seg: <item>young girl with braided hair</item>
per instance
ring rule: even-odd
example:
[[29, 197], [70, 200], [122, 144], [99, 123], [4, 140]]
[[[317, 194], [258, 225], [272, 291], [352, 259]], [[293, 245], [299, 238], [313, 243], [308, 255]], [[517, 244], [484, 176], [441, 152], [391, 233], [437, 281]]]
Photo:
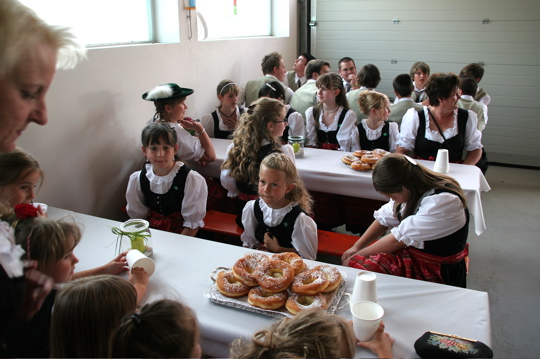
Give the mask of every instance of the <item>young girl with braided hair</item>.
[[[296, 316], [284, 318], [275, 322], [269, 327], [254, 334], [252, 338], [247, 340], [237, 339], [231, 344], [230, 357], [234, 359], [245, 359], [258, 358], [262, 359], [293, 358], [354, 358], [356, 340], [352, 325], [339, 316], [330, 314], [321, 309], [310, 309], [299, 312]], [[392, 347], [394, 340], [385, 332], [382, 322], [372, 340], [368, 342], [359, 342], [358, 345], [372, 351], [380, 358], [392, 358]]]
[[190, 308], [180, 302], [163, 299], [143, 306], [141, 310], [123, 318], [112, 339], [112, 357], [123, 358], [201, 358], [201, 347], [199, 343], [200, 332], [195, 314]]
[[288, 252], [294, 252], [306, 259], [315, 260], [318, 246], [317, 227], [314, 221], [309, 215], [311, 214], [312, 200], [299, 177], [294, 163], [285, 155], [281, 153], [273, 153], [264, 158], [260, 166], [258, 190], [260, 198], [248, 202], [243, 210], [242, 221], [245, 229], [241, 237], [244, 246], [247, 247], [268, 250], [275, 253]]
[[233, 143], [228, 147], [224, 161], [221, 167], [221, 173], [220, 177], [222, 186], [227, 189], [229, 197], [237, 198], [237, 212], [238, 216], [237, 223], [241, 225], [241, 214], [246, 202], [258, 198], [257, 190], [260, 164], [266, 155], [276, 152], [282, 152], [295, 162], [294, 151], [291, 145], [282, 145], [280, 140], [286, 125], [286, 113], [285, 104], [275, 99], [267, 98], [260, 98], [254, 102], [242, 116], [239, 124], [234, 134]]

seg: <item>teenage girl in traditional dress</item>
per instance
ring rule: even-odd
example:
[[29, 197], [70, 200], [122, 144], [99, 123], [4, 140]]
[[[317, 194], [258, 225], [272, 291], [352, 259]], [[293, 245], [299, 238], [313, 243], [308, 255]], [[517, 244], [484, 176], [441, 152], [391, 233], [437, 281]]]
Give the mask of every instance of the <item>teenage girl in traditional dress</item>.
[[142, 151], [148, 161], [143, 170], [135, 172], [130, 176], [126, 193], [127, 205], [127, 212], [130, 218], [147, 219], [152, 228], [178, 233], [191, 236], [195, 236], [199, 228], [204, 226], [203, 220], [206, 214], [207, 190], [205, 179], [182, 162], [176, 159], [178, 147], [175, 129], [168, 123], [157, 122], [147, 125], [142, 132]]
[[246, 202], [258, 198], [258, 187], [260, 163], [269, 154], [275, 152], [282, 152], [295, 162], [294, 151], [291, 145], [282, 145], [280, 138], [286, 126], [286, 111], [285, 104], [275, 99], [261, 98], [254, 102], [241, 117], [239, 125], [234, 134], [233, 141], [227, 150], [226, 156], [221, 168], [221, 183], [228, 192], [228, 196], [237, 199], [237, 212], [238, 216], [237, 223], [241, 226], [241, 214]]
[[230, 80], [222, 80], [217, 87], [217, 96], [220, 103], [217, 109], [210, 114], [207, 114], [202, 117], [201, 122], [210, 138], [232, 139], [232, 135], [238, 124], [241, 115], [245, 109], [238, 106], [238, 95], [240, 90], [237, 84]]
[[307, 146], [333, 150], [350, 151], [351, 146], [350, 141], [350, 137], [353, 130], [356, 125], [356, 115], [349, 107], [342, 79], [337, 73], [330, 73], [320, 76], [317, 80], [316, 85], [318, 89], [317, 96], [320, 103], [306, 110], [306, 126]]
[[294, 163], [290, 158], [281, 153], [272, 153], [264, 158], [260, 167], [258, 189], [260, 198], [248, 202], [243, 211], [242, 220], [245, 230], [241, 237], [244, 246], [250, 248], [265, 249], [275, 253], [288, 252], [294, 252], [306, 259], [316, 260], [318, 244], [317, 227], [314, 221], [310, 216], [312, 201], [299, 176]]
[[[450, 177], [436, 173], [417, 163], [414, 159], [400, 154], [391, 154], [382, 158], [376, 165], [373, 172], [373, 183], [376, 190], [391, 200], [374, 213], [375, 221], [355, 244], [342, 255], [342, 264], [353, 267], [383, 273], [462, 287], [466, 287], [466, 266], [465, 259], [469, 253], [467, 244], [469, 217], [465, 195], [457, 181]], [[390, 228], [390, 233], [385, 234]]]

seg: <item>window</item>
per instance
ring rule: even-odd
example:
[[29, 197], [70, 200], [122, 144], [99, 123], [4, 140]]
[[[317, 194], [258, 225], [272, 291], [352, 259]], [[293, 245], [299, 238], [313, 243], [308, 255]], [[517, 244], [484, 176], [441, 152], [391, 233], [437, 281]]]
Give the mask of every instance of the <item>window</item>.
[[[199, 40], [241, 37], [269, 36], [274, 35], [272, 29], [272, 0], [197, 0], [198, 30]], [[286, 18], [288, 23], [288, 12]]]
[[144, 43], [154, 41], [154, 37], [152, 21], [152, 0], [46, 0], [19, 0], [24, 4], [33, 9], [42, 18], [50, 24], [71, 27], [73, 31], [81, 41], [89, 46], [93, 46], [109, 44]]

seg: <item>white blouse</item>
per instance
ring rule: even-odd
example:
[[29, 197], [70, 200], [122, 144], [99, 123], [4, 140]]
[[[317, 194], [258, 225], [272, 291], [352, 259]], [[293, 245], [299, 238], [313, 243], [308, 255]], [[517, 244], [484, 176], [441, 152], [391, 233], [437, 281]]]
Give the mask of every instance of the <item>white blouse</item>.
[[13, 227], [8, 223], [0, 220], [0, 264], [3, 268], [9, 278], [19, 277], [23, 275], [24, 264], [20, 258], [25, 252], [20, 245], [16, 245], [14, 240], [15, 236]]
[[[389, 122], [389, 138], [390, 152], [395, 152], [397, 142], [399, 135], [399, 125], [395, 122]], [[367, 123], [367, 119], [362, 119], [361, 123], [366, 133], [368, 140], [374, 141], [380, 138], [382, 134], [382, 130], [384, 126], [384, 122], [382, 122], [378, 128], [374, 130], [368, 127]], [[356, 125], [351, 136], [351, 151], [361, 150], [359, 132]]]
[[[391, 200], [374, 213], [375, 219], [382, 225], [391, 229], [391, 233], [395, 236], [397, 240], [402, 242], [406, 245], [415, 247], [423, 250], [425, 241], [438, 239], [451, 234], [462, 228], [465, 224], [467, 220], [464, 209], [463, 204], [458, 196], [454, 194], [446, 192], [434, 194], [434, 190], [429, 190], [420, 201], [418, 209], [416, 213], [409, 216], [400, 222], [394, 215], [394, 208], [395, 202]], [[403, 204], [401, 212], [403, 214], [406, 206]]]
[[[193, 229], [201, 227], [204, 227], [204, 218], [206, 214], [206, 205], [208, 193], [207, 185], [205, 180], [198, 172], [191, 170], [187, 176], [185, 185], [183, 202], [178, 205], [184, 220], [183, 226]], [[127, 205], [127, 212], [130, 218], [144, 219], [148, 216], [149, 209], [144, 203], [144, 195], [140, 187], [140, 178], [141, 171], [137, 171], [130, 176], [126, 193]], [[164, 194], [169, 191], [178, 172], [184, 163], [177, 161], [170, 173], [165, 176], [159, 176], [154, 173], [151, 164], [146, 164], [146, 176], [150, 182], [150, 190], [157, 194]]]
[[[215, 138], [214, 125], [214, 119], [211, 113], [203, 116], [200, 122], [203, 126], [208, 134], [208, 137]], [[217, 114], [219, 125], [219, 129], [222, 131], [231, 131], [224, 123], [223, 119], [220, 112], [218, 108], [215, 109]], [[240, 116], [240, 111], [238, 106], [236, 106], [236, 117], [239, 122]]]
[[[315, 221], [303, 212], [296, 219], [292, 235], [292, 245], [303, 259], [308, 259], [315, 260], [318, 246], [317, 227]], [[246, 247], [253, 248], [259, 243], [255, 237], [255, 230], [258, 224], [254, 214], [254, 208], [255, 200], [247, 202], [242, 214], [242, 222], [244, 226], [244, 231], [240, 238]], [[280, 224], [284, 218], [298, 203], [292, 202], [286, 206], [280, 209], [273, 209], [267, 206], [263, 200], [259, 200], [259, 202], [263, 216], [264, 223], [270, 227], [274, 227]]]
[[[348, 109], [344, 120], [336, 135], [337, 140], [340, 147], [340, 151], [351, 151], [351, 134], [356, 126], [356, 114], [351, 110]], [[313, 117], [313, 107], [311, 107], [306, 110], [306, 135], [307, 139], [306, 144], [308, 146], [316, 146], [318, 143], [317, 131], [315, 125], [315, 121]], [[319, 119], [319, 128], [325, 132], [334, 131], [338, 129], [339, 118], [344, 108], [340, 107], [338, 111], [335, 112], [334, 121], [330, 126], [326, 126], [322, 121], [323, 112], [320, 110]]]
[[[178, 158], [183, 161], [197, 161], [204, 155], [205, 151], [201, 144], [197, 136], [192, 136], [190, 132], [183, 128], [180, 124], [171, 122], [166, 122], [172, 126], [173, 126], [177, 134], [177, 143], [179, 147], [177, 153]], [[148, 121], [148, 124], [154, 122], [153, 119]]]
[[[398, 142], [398, 146], [402, 147], [408, 150], [414, 151], [419, 125], [419, 118], [416, 109], [412, 108], [405, 113], [402, 120]], [[477, 128], [477, 115], [472, 111], [468, 111], [469, 116], [467, 121], [465, 135], [465, 143], [464, 150], [469, 152], [483, 147], [481, 143], [482, 133]], [[444, 139], [441, 135], [438, 130], [432, 131], [429, 127], [431, 120], [428, 111], [428, 107], [424, 106], [423, 108], [426, 120], [426, 125], [425, 138], [432, 141], [443, 143]], [[457, 110], [454, 110], [454, 125], [444, 131], [444, 136], [449, 139], [457, 135], [458, 131]]]
[[[229, 175], [230, 173], [230, 169], [222, 169], [220, 173], [220, 180], [221, 184], [228, 192], [227, 197], [236, 197], [239, 195], [239, 191], [236, 185], [235, 179]], [[280, 150], [286, 155], [295, 163], [295, 159], [294, 150], [291, 145], [287, 144], [281, 147]], [[227, 149], [224, 161], [225, 162], [228, 158], [229, 151], [234, 147], [234, 143], [231, 143]], [[270, 142], [264, 140], [261, 146], [264, 146]]]
[[[289, 136], [304, 136], [305, 138], [305, 125], [303, 117], [301, 113], [297, 111], [293, 113], [288, 117], [288, 124], [290, 128], [289, 131]], [[288, 111], [290, 107], [289, 105], [286, 105], [286, 110]]]

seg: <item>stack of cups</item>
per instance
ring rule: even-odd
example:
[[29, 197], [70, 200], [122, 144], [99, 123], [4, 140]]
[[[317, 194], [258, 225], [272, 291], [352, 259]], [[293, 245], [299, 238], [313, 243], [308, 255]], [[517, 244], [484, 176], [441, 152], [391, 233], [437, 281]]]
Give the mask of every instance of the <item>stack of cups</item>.
[[133, 268], [138, 267], [143, 268], [149, 277], [154, 273], [155, 269], [155, 262], [150, 258], [145, 255], [138, 250], [134, 249], [129, 251], [126, 255], [126, 259], [130, 272]]
[[439, 149], [437, 155], [436, 160], [434, 166], [434, 171], [443, 174], [447, 174], [449, 171], [449, 154], [447, 149]]
[[356, 338], [361, 341], [368, 341], [372, 339], [380, 323], [384, 313], [383, 309], [377, 302], [376, 276], [373, 272], [365, 271], [361, 271], [357, 274], [352, 294], [350, 298], [350, 306], [353, 319], [353, 326]]

